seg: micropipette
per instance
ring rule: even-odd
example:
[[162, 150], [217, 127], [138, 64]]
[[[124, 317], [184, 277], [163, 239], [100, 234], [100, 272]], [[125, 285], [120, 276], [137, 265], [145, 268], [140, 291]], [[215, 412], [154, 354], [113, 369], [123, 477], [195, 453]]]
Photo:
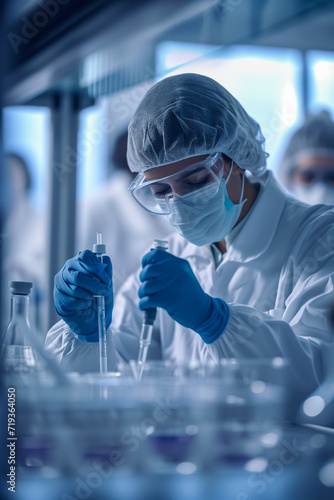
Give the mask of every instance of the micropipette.
[[[151, 308], [144, 311], [141, 333], [140, 340], [140, 345], [137, 365], [138, 369], [137, 374], [137, 379], [140, 380], [141, 379], [144, 367], [147, 357], [149, 345], [150, 345], [153, 331], [153, 326], [156, 316], [157, 312], [157, 308]], [[155, 239], [153, 245], [152, 249], [168, 250], [168, 242], [163, 240], [159, 240]]]
[[[98, 308], [98, 321], [99, 343], [100, 369], [100, 373], [107, 373], [107, 342], [106, 333], [105, 310], [105, 300], [104, 296], [96, 295]], [[101, 232], [97, 232], [97, 243], [93, 245], [93, 251], [103, 264], [103, 256], [106, 252], [106, 248], [104, 244], [102, 244], [102, 236]]]

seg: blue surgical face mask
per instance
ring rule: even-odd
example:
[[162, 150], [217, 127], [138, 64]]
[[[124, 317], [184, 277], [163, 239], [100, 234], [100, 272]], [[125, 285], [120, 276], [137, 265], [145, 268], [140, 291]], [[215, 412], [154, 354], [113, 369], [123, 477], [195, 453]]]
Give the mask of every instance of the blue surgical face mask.
[[[217, 192], [211, 199], [207, 191], [215, 187], [210, 185], [181, 197], [170, 201], [171, 209], [171, 214], [164, 216], [175, 230], [190, 242], [198, 246], [202, 246], [211, 243], [221, 241], [227, 236], [234, 226], [238, 219], [242, 208], [246, 200], [242, 201], [244, 188], [244, 175], [243, 178], [240, 199], [238, 204], [234, 204], [229, 198], [226, 186], [232, 172], [233, 162], [227, 180], [222, 178]], [[210, 199], [206, 202], [196, 206], [196, 199], [199, 199], [204, 196]]]

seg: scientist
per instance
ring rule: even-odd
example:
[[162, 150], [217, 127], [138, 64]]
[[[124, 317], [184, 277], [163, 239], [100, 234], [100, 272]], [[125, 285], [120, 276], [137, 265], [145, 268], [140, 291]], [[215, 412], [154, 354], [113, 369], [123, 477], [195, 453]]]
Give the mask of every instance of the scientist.
[[321, 113], [309, 116], [303, 125], [294, 132], [286, 148], [278, 174], [278, 178], [283, 185], [300, 200], [309, 204], [325, 204], [334, 205], [334, 123], [327, 111], [322, 111]]
[[169, 239], [169, 251], [151, 250], [143, 257], [142, 268], [128, 279], [117, 296], [113, 308], [112, 267], [108, 257], [102, 265], [89, 249], [69, 260], [55, 278], [55, 308], [62, 320], [52, 327], [46, 337], [46, 348], [54, 353], [66, 369], [81, 372], [99, 370], [99, 354], [96, 311], [93, 294], [105, 295], [107, 312], [109, 370], [115, 369], [116, 364], [137, 359], [143, 309], [159, 307], [149, 354], [149, 359], [166, 359], [185, 364], [193, 360], [218, 362], [222, 358], [270, 358], [280, 356], [289, 360], [289, 384], [302, 396], [316, 388], [323, 377], [320, 350], [322, 345], [333, 350], [333, 336], [328, 312], [334, 299], [334, 212], [327, 206], [308, 206], [287, 195], [281, 188], [270, 171], [266, 171], [266, 154], [263, 148], [264, 139], [259, 126], [228, 91], [214, 80], [197, 74], [183, 74], [163, 79], [150, 89], [140, 104], [129, 126], [128, 163], [131, 170], [139, 173], [129, 189], [141, 207], [166, 219], [176, 231]]

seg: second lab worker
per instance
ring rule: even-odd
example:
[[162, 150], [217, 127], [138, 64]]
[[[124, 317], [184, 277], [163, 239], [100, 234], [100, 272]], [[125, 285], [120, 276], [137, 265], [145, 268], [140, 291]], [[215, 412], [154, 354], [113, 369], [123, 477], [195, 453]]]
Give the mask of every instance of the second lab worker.
[[229, 92], [214, 80], [198, 74], [184, 74], [166, 78], [153, 86], [141, 102], [129, 126], [128, 161], [131, 170], [139, 173], [129, 189], [140, 207], [168, 220], [177, 233], [169, 238], [169, 251], [151, 250], [143, 257], [142, 268], [128, 279], [114, 301], [112, 290], [112, 264], [107, 256], [103, 266], [89, 249], [69, 260], [55, 278], [55, 308], [61, 319], [47, 334], [46, 347], [68, 371], [99, 371], [99, 353], [96, 311], [93, 294], [102, 294], [106, 297], [109, 370], [114, 370], [117, 364], [137, 359], [143, 309], [159, 307], [148, 359], [168, 359], [182, 364], [197, 360], [203, 363], [224, 358], [270, 358], [280, 356], [289, 361], [289, 384], [301, 398], [316, 388], [323, 377], [320, 348], [333, 349], [333, 336], [330, 325], [329, 312], [334, 299], [334, 211], [325, 205], [307, 206], [284, 192], [271, 172], [266, 170], [266, 154], [260, 127]]

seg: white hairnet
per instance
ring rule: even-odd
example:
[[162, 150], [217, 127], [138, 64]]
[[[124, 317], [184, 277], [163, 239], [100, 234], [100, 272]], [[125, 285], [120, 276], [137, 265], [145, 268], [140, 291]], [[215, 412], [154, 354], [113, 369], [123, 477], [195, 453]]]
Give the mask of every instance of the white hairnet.
[[283, 157], [278, 175], [279, 179], [286, 187], [289, 187], [290, 173], [300, 158], [308, 155], [334, 158], [334, 122], [327, 111], [323, 111], [318, 114], [309, 116], [301, 127], [297, 129], [291, 137]]
[[252, 172], [256, 175], [262, 175], [266, 168], [266, 159], [268, 155], [263, 149], [264, 139], [259, 125], [246, 112], [239, 102], [219, 83], [203, 75], [189, 73], [168, 77], [158, 82], [148, 91], [139, 105], [129, 125], [127, 160], [131, 171], [140, 172], [189, 157], [217, 152], [225, 153], [239, 166]]

